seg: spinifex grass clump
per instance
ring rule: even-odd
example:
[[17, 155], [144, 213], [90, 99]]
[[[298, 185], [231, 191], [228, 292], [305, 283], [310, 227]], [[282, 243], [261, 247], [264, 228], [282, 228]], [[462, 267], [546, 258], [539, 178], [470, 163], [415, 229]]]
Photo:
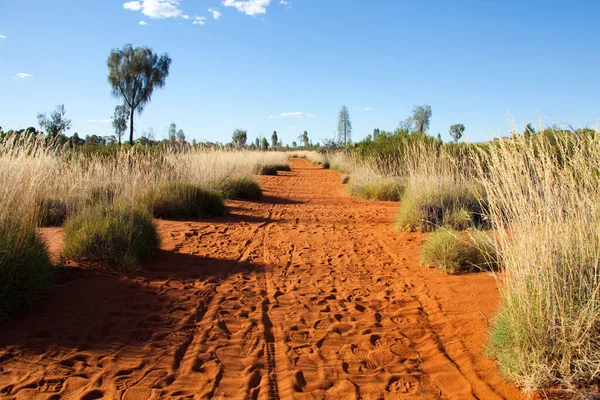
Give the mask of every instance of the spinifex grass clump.
[[29, 221], [29, 219], [1, 212], [6, 210], [0, 210], [0, 321], [5, 321], [15, 312], [29, 307], [39, 301], [51, 284], [52, 276], [52, 268], [44, 244], [36, 235], [35, 224]]
[[491, 238], [484, 232], [474, 232], [465, 234], [450, 230], [440, 228], [429, 235], [423, 244], [422, 251], [421, 264], [437, 268], [446, 273], [456, 273], [462, 271], [475, 270], [495, 270], [498, 266], [498, 259], [495, 244]]
[[416, 231], [432, 231], [440, 227], [446, 227], [454, 229], [479, 228], [488, 226], [488, 222], [485, 198], [483, 188], [469, 172], [468, 168], [464, 165], [466, 160], [471, 159], [471, 154], [467, 153], [458, 155], [450, 154], [446, 148], [431, 144], [422, 143], [407, 147], [404, 160], [401, 160], [406, 172], [406, 189], [400, 201], [400, 206], [396, 218], [396, 226], [398, 230]]
[[153, 216], [159, 218], [203, 218], [215, 216], [221, 216], [225, 214], [226, 210], [221, 197], [217, 192], [207, 190], [197, 185], [185, 183], [172, 183], [153, 187], [142, 194], [139, 198], [139, 202], [152, 212]]
[[219, 190], [226, 199], [259, 200], [262, 199], [263, 194], [257, 182], [249, 176], [243, 176], [245, 177], [233, 178], [228, 178], [220, 185]]
[[439, 227], [447, 227], [455, 229], [463, 229], [486, 226], [485, 208], [481, 188], [473, 182], [469, 183], [462, 181], [446, 180], [442, 177], [427, 177], [423, 176], [419, 184], [409, 184], [407, 189], [401, 199], [400, 206], [396, 216], [396, 225], [399, 230], [416, 231], [432, 231]]
[[291, 171], [290, 166], [286, 164], [257, 164], [254, 169], [254, 173], [258, 175], [269, 175], [273, 176], [277, 175], [277, 171]]
[[142, 261], [151, 257], [159, 250], [159, 239], [150, 214], [146, 211], [120, 205], [109, 205], [101, 204], [97, 206], [82, 209], [66, 221], [64, 228], [64, 234], [65, 242], [63, 256], [66, 260], [95, 264], [106, 264], [118, 268], [131, 271], [137, 269]]
[[383, 180], [378, 182], [368, 183], [360, 185], [352, 183], [348, 188], [349, 193], [353, 196], [369, 200], [390, 201], [399, 201], [404, 191], [404, 186], [392, 180]]
[[514, 381], [529, 391], [553, 384], [561, 384], [568, 387], [595, 382], [600, 378], [600, 143], [598, 133], [580, 136], [574, 141], [569, 132], [556, 135], [556, 142], [551, 144], [543, 137], [533, 136], [529, 138], [517, 136], [499, 141], [490, 146], [489, 154], [482, 158], [479, 170], [488, 195], [491, 217], [499, 243], [499, 250], [506, 273], [499, 281], [502, 303], [491, 334], [489, 351], [498, 361], [503, 372]]

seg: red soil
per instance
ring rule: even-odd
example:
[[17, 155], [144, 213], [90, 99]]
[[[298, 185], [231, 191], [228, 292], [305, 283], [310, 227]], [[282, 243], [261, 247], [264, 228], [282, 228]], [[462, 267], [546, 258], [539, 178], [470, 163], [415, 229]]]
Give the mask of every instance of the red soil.
[[[259, 179], [266, 196], [262, 202], [230, 202], [231, 216], [207, 221], [157, 221], [163, 243], [161, 254], [133, 276], [121, 276], [77, 268], [60, 274], [57, 287], [50, 292], [44, 304], [0, 326], [0, 395], [12, 398], [206, 398], [215, 397], [273, 399], [354, 398], [370, 399], [391, 398], [523, 398], [522, 394], [504, 381], [494, 363], [482, 354], [488, 331], [488, 321], [498, 309], [499, 297], [494, 279], [488, 274], [449, 276], [417, 265], [423, 234], [394, 232], [395, 203], [365, 201], [347, 197], [336, 173], [318, 168], [303, 160], [292, 160], [292, 172]], [[43, 230], [53, 253], [61, 247], [61, 230]]]

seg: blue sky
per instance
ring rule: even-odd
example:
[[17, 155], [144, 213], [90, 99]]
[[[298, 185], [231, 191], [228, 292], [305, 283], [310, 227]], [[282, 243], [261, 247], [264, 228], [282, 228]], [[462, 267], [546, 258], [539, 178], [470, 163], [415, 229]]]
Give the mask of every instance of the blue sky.
[[127, 44], [151, 46], [157, 53], [168, 53], [173, 60], [165, 88], [155, 91], [151, 102], [136, 120], [136, 134], [153, 127], [159, 140], [172, 121], [191, 139], [228, 142], [235, 127], [248, 129], [249, 139], [277, 130], [284, 143], [291, 143], [306, 129], [314, 142], [334, 136], [338, 111], [344, 103], [349, 109], [356, 140], [378, 128], [392, 130], [411, 113], [413, 105], [430, 104], [433, 111], [430, 133], [448, 138], [448, 126], [463, 122], [467, 141], [479, 141], [509, 130], [511, 117], [520, 128], [541, 118], [546, 125], [558, 122], [594, 127], [600, 122], [600, 50], [599, 1], [401, 0], [179, 0], [114, 1], [110, 0], [0, 0], [0, 125], [6, 129], [37, 126], [36, 113], [50, 111], [58, 104], [64, 104], [74, 126], [69, 133], [109, 135], [113, 132], [109, 120], [119, 100], [112, 97], [107, 78], [106, 60], [111, 49]]

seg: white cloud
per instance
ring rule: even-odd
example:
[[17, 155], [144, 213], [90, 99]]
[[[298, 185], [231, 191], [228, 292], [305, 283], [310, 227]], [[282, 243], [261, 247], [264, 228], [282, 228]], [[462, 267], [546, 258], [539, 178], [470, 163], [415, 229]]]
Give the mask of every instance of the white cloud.
[[135, 11], [140, 11], [138, 10], [142, 9], [142, 4], [138, 1], [131, 1], [123, 4], [123, 6], [126, 10], [127, 9]]
[[193, 25], [204, 25], [205, 23], [205, 17], [194, 16], [193, 19]]
[[266, 7], [270, 4], [271, 0], [223, 0], [222, 3], [225, 7], [235, 7], [239, 11], [252, 16], [266, 13]]
[[190, 16], [188, 15], [182, 15], [182, 18], [185, 20], [189, 20], [190, 18]]
[[287, 8], [291, 7], [292, 3], [292, 1], [288, 0], [280, 0], [279, 4], [285, 6], [285, 8]]
[[139, 25], [146, 26], [144, 25], [148, 25], [149, 24], [144, 21], [142, 19], [139, 23]]
[[282, 113], [279, 115], [271, 115], [268, 117], [272, 119], [285, 118], [316, 118], [315, 114], [299, 112], [285, 112], [287, 113]]
[[218, 9], [214, 8], [209, 8], [208, 10], [212, 15], [212, 17], [216, 20], [218, 20], [222, 14]]
[[167, 18], [177, 18], [182, 16], [182, 12], [179, 8], [179, 1], [175, 0], [142, 0], [140, 1], [131, 1], [123, 4], [123, 8], [130, 10], [137, 11], [141, 10], [143, 14], [150, 18], [156, 19]]
[[16, 74], [15, 78], [25, 79], [33, 77], [33, 75], [28, 73], [19, 73], [17, 74]]
[[364, 107], [354, 106], [353, 109], [357, 109], [358, 110], [367, 112], [372, 111], [375, 109], [371, 107]]
[[7, 37], [3, 35], [0, 34], [0, 39], [7, 39]]

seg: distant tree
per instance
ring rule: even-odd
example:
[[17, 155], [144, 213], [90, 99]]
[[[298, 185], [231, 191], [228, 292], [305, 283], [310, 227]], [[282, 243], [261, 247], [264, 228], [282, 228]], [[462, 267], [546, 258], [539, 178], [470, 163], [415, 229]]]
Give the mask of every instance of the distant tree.
[[344, 104], [340, 110], [338, 118], [338, 127], [337, 131], [338, 135], [338, 142], [344, 144], [344, 146], [351, 140], [352, 126], [350, 119], [349, 112], [346, 106]]
[[84, 140], [80, 138], [77, 132], [75, 132], [71, 137], [69, 140], [69, 147], [73, 148], [84, 143]]
[[429, 128], [432, 112], [430, 105], [424, 105], [422, 106], [414, 106], [413, 110], [413, 114], [412, 118], [414, 122], [416, 131], [421, 134], [426, 134]]
[[380, 129], [379, 128], [375, 128], [377, 129], [374, 129], [373, 134], [373, 139], [375, 140], [379, 137], [380, 133]]
[[263, 137], [261, 143], [261, 148], [263, 151], [267, 151], [269, 148], [269, 143], [267, 139]]
[[71, 120], [67, 119], [65, 116], [66, 113], [64, 105], [58, 105], [55, 110], [51, 112], [48, 118], [45, 113], [38, 113], [37, 118], [40, 126], [50, 137], [55, 138], [64, 132], [71, 128]]
[[234, 146], [240, 148], [245, 147], [247, 139], [247, 131], [242, 129], [235, 129], [232, 136], [232, 142]]
[[309, 139], [307, 131], [305, 130], [302, 135], [299, 136], [299, 140], [301, 141], [302, 145], [304, 148], [308, 148], [309, 146]]
[[451, 126], [450, 125], [449, 132], [450, 135], [456, 143], [457, 142], [462, 138], [465, 127], [463, 124], [455, 124]]
[[150, 102], [154, 89], [163, 87], [169, 72], [171, 60], [166, 53], [159, 57], [147, 46], [133, 48], [131, 44], [127, 44], [121, 49], [112, 49], [107, 61], [109, 72], [108, 80], [111, 85], [113, 95], [122, 98], [129, 109], [130, 115], [129, 127], [130, 131], [130, 144], [133, 146], [134, 114], [137, 110], [140, 115], [146, 104]]
[[256, 149], [259, 149], [260, 147], [260, 139], [258, 136], [255, 140], [255, 145]]
[[180, 128], [177, 132], [176, 137], [177, 141], [181, 144], [184, 144], [186, 139], [184, 131], [181, 129]]
[[118, 139], [119, 146], [121, 146], [124, 133], [127, 129], [127, 118], [129, 115], [129, 111], [126, 105], [116, 105], [114, 113], [112, 123], [116, 135]]
[[271, 137], [272, 149], [274, 150], [277, 148], [278, 144], [278, 138], [277, 131], [273, 131], [273, 133]]
[[175, 122], [171, 123], [168, 129], [168, 139], [171, 144], [175, 144], [177, 140], [177, 127], [175, 123], [173, 123]]
[[296, 149], [297, 147], [298, 146], [296, 141], [293, 141], [292, 144], [292, 148]]
[[411, 132], [414, 128], [414, 121], [412, 117], [408, 117], [403, 121], [400, 122], [399, 127], [400, 130], [405, 132], [407, 134]]
[[528, 137], [532, 135], [532, 134], [536, 132], [535, 129], [531, 123], [529, 123], [525, 126], [524, 135], [524, 136]]

